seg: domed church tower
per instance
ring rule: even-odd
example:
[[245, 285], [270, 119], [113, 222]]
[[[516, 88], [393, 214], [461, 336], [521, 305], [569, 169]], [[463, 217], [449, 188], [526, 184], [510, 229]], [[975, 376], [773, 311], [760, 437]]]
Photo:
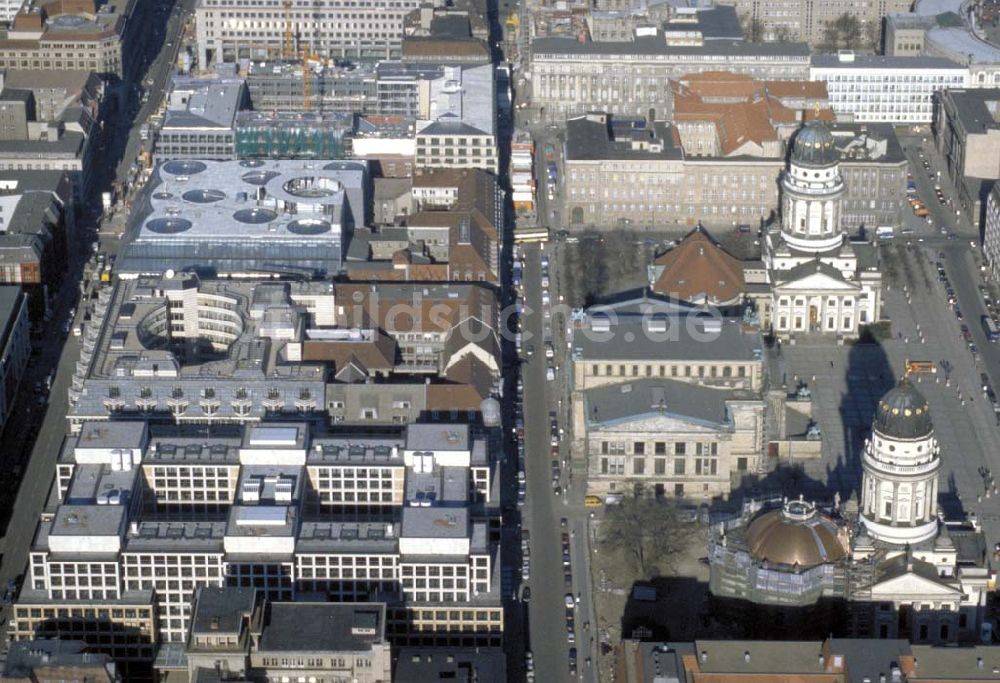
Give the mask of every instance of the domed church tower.
[[805, 125], [795, 138], [788, 169], [782, 180], [782, 239], [794, 249], [812, 254], [826, 252], [839, 246], [843, 241], [843, 231], [841, 227], [840, 204], [846, 188], [839, 167], [840, 153], [828, 128], [817, 120]]
[[883, 397], [877, 405], [872, 434], [864, 445], [861, 520], [869, 536], [876, 540], [893, 545], [914, 545], [933, 538], [938, 531], [937, 508], [937, 478], [941, 465], [938, 447], [926, 399], [907, 379], [903, 380]]
[[[762, 256], [771, 288], [770, 296], [758, 301], [758, 318], [777, 336], [786, 338], [807, 334], [827, 334], [845, 338], [857, 338], [861, 327], [879, 321], [881, 305], [881, 280], [875, 248], [871, 243], [850, 241], [847, 232], [852, 229], [841, 209], [847, 190], [840, 169], [840, 150], [837, 139], [824, 122], [814, 120], [802, 127], [793, 139], [787, 167], [781, 178], [781, 221], [765, 230]], [[848, 145], [853, 138], [838, 141]]]

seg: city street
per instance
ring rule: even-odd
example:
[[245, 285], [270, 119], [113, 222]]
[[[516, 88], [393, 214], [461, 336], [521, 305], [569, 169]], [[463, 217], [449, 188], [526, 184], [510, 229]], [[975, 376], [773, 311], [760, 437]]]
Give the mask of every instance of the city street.
[[[523, 365], [527, 492], [524, 518], [531, 535], [531, 579], [526, 584], [533, 587], [528, 632], [530, 647], [534, 655], [537, 677], [539, 681], [575, 680], [569, 676], [568, 653], [571, 646], [578, 651], [578, 680], [596, 681], [594, 667], [586, 664], [588, 658], [595, 660], [593, 628], [584, 628], [597, 623], [592, 614], [591, 581], [588, 562], [587, 517], [582, 502], [582, 468], [568, 488], [568, 475], [564, 468], [562, 480], [565, 491], [559, 496], [553, 494], [550, 459], [549, 411], [558, 409], [558, 392], [567, 380], [562, 373], [563, 363], [557, 381], [547, 381], [545, 374], [546, 359], [542, 351], [544, 318], [542, 314], [540, 257], [543, 252], [536, 246], [526, 247], [523, 288], [527, 295], [524, 322], [524, 343], [533, 345], [536, 351]], [[564, 598], [565, 594], [580, 595], [580, 602], [574, 607], [575, 644], [567, 643], [567, 625]], [[572, 580], [570, 586], [565, 585], [561, 538], [563, 532], [570, 534]], [[560, 411], [560, 425], [564, 427], [564, 411]], [[561, 518], [567, 518], [567, 528], [561, 528]], [[563, 441], [563, 458], [569, 442]], [[551, 255], [551, 247], [546, 246], [544, 253]]]
[[[21, 472], [20, 483], [9, 478], [0, 480], [7, 491], [18, 493], [6, 499], [0, 517], [5, 522], [0, 569], [0, 585], [25, 572], [30, 544], [53, 481], [55, 466], [66, 433], [67, 393], [80, 351], [80, 338], [60, 333], [70, 310], [76, 305], [84, 261], [91, 256], [90, 244], [97, 227], [91, 220], [90, 209], [100, 205], [100, 192], [109, 189], [113, 180], [125, 181], [138, 152], [139, 123], [159, 104], [180, 44], [179, 35], [184, 19], [193, 9], [196, 0], [183, 0], [180, 11], [171, 13], [166, 32], [150, 33], [150, 39], [144, 43], [151, 52], [146, 57], [151, 65], [148, 73], [153, 79], [148, 103], [131, 119], [128, 105], [116, 108], [117, 118], [104, 128], [100, 144], [101, 155], [120, 162], [99, 166], [94, 196], [82, 198], [82, 215], [77, 218], [77, 243], [69, 245], [69, 268], [60, 293], [53, 298], [52, 321], [48, 323], [51, 333], [45, 334], [37, 341], [36, 366], [30, 369], [22, 383], [21, 394], [24, 398], [15, 407], [0, 444], [5, 478]], [[35, 381], [43, 380], [54, 367], [55, 375], [47, 401], [39, 406], [32, 391]], [[117, 253], [121, 242], [115, 233], [98, 233], [99, 249], [110, 254]], [[32, 444], [31, 437], [37, 424], [37, 437]], [[122, 100], [133, 100], [134, 94], [127, 94]], [[9, 614], [3, 613], [4, 624]]]

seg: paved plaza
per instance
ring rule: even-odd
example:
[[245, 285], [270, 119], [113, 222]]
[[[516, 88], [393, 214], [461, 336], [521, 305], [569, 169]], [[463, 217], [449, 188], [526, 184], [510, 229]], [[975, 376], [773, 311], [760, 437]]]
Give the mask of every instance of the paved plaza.
[[[771, 380], [779, 386], [783, 379], [791, 392], [797, 380], [807, 382], [813, 397], [813, 415], [822, 430], [823, 454], [820, 459], [799, 461], [805, 473], [804, 492], [828, 499], [835, 490], [846, 500], [856, 491], [860, 477], [860, 456], [864, 440], [869, 435], [876, 401], [901, 377], [906, 359], [934, 361], [937, 374], [911, 376], [930, 403], [942, 459], [940, 504], [950, 519], [964, 511], [982, 519], [989, 544], [1000, 542], [1000, 499], [986, 483], [984, 469], [1000, 474], [1000, 429], [992, 407], [981, 391], [980, 373], [987, 370], [987, 360], [973, 358], [961, 336], [960, 325], [965, 323], [973, 330], [979, 326], [979, 311], [969, 311], [960, 322], [948, 306], [936, 276], [927, 281], [917, 276], [913, 285], [891, 287], [886, 296], [886, 310], [892, 321], [893, 338], [878, 345], [837, 346], [834, 340], [807, 340], [794, 345], [785, 344], [779, 354], [772, 355]], [[909, 254], [911, 268], [916, 270], [937, 256], [916, 247]], [[948, 264], [975, 272], [968, 252], [951, 252]]]

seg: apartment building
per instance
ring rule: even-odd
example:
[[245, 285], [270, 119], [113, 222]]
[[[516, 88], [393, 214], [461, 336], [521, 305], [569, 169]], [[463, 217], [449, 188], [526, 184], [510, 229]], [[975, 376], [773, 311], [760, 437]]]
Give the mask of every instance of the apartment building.
[[839, 120], [858, 123], [881, 122], [897, 124], [926, 124], [932, 121], [934, 96], [940, 90], [966, 87], [968, 78], [968, 67], [941, 57], [860, 55], [846, 50], [834, 55], [813, 55], [810, 70], [810, 80], [826, 82], [830, 103]]
[[162, 273], [168, 270], [191, 270], [210, 275], [258, 276], [264, 272], [284, 275], [325, 276], [340, 272], [344, 251], [354, 225], [366, 225], [370, 220], [368, 164], [364, 161], [262, 160], [206, 161], [182, 159], [157, 164], [147, 191], [150, 208], [135, 234], [127, 241], [116, 270], [127, 276]]
[[[332, 58], [391, 58], [400, 56], [405, 16], [422, 5], [418, 0], [380, 1], [359, 6], [346, 0], [320, 0], [308, 3], [294, 3], [286, 9], [281, 0], [262, 0], [251, 7], [237, 0], [200, 0], [195, 9], [199, 64], [209, 66], [217, 62], [235, 62], [241, 59], [265, 59], [288, 55], [296, 56], [301, 53]], [[286, 44], [286, 29], [290, 21], [293, 44]]]
[[[395, 434], [376, 438], [360, 433], [326, 434], [304, 422], [265, 422], [207, 436], [202, 431], [155, 426], [138, 420], [82, 424], [77, 437], [67, 441], [59, 457], [50, 513], [42, 517], [30, 554], [28, 577], [18, 597], [10, 631], [16, 641], [40, 637], [73, 637], [125, 664], [148, 662], [159, 643], [182, 643], [203, 633], [203, 624], [191, 615], [197, 589], [248, 588], [273, 601], [386, 602], [385, 631], [393, 643], [414, 645], [499, 646], [504, 625], [499, 592], [499, 549], [493, 531], [499, 503], [498, 465], [483, 436], [462, 424], [414, 424]], [[260, 658], [283, 649], [276, 636], [270, 648], [250, 652], [251, 666], [269, 666]]]
[[[676, 142], [679, 124], [633, 120], [618, 121], [606, 114], [593, 114], [568, 121], [562, 199], [570, 229], [596, 228], [604, 230], [622, 226], [693, 227], [700, 222], [706, 226], [731, 229], [740, 224], [756, 224], [778, 210], [778, 180], [785, 168], [783, 157], [715, 157], [688, 155]], [[907, 161], [889, 124], [833, 125], [834, 136], [841, 153], [841, 168], [847, 188], [840, 219], [845, 229], [853, 232], [861, 225], [901, 225], [903, 213]]]
[[445, 67], [443, 75], [429, 82], [429, 89], [426, 107], [421, 107], [415, 130], [416, 153], [414, 162], [416, 168], [478, 168], [498, 173], [498, 155], [496, 139], [496, 103], [494, 70], [491, 64], [470, 67]]
[[546, 121], [560, 124], [567, 119], [594, 111], [604, 111], [622, 116], [650, 116], [651, 109], [656, 120], [670, 120], [673, 111], [671, 81], [689, 74], [710, 71], [723, 71], [747, 75], [759, 80], [808, 80], [810, 59], [808, 47], [802, 43], [755, 44], [729, 40], [707, 41], [702, 45], [671, 45], [662, 34], [636, 36], [634, 41], [610, 42], [584, 42], [571, 38], [538, 38], [532, 42], [532, 104], [539, 108], [541, 117]]
[[386, 608], [384, 603], [359, 603], [283, 602], [269, 600], [254, 588], [202, 587], [195, 594], [191, 629], [183, 649], [189, 681], [197, 681], [223, 667], [229, 675], [251, 680], [303, 679], [334, 676], [364, 683], [389, 683], [392, 679], [392, 660], [390, 646], [386, 638]]
[[769, 41], [795, 40], [817, 45], [824, 43], [826, 28], [844, 14], [852, 16], [858, 20], [863, 35], [879, 36], [883, 19], [889, 14], [909, 11], [912, 3], [908, 0], [866, 0], [859, 3], [846, 0], [835, 0], [822, 2], [818, 0], [781, 0], [777, 2], [761, 2], [757, 0], [726, 0], [724, 4], [734, 6], [738, 15], [743, 19], [745, 30], [751, 23], [759, 27], [761, 39]]
[[0, 33], [0, 67], [10, 69], [61, 70], [87, 70], [107, 78], [131, 81], [139, 64], [138, 56], [142, 53], [143, 26], [150, 3], [139, 0], [109, 0], [100, 3], [95, 0], [82, 0], [70, 3], [59, 0], [25, 0], [10, 26]]
[[163, 122], [156, 134], [155, 149], [157, 160], [186, 159], [228, 160], [236, 158], [234, 140], [237, 113], [249, 105], [249, 99], [244, 81], [240, 79], [195, 79], [175, 75], [172, 80]]

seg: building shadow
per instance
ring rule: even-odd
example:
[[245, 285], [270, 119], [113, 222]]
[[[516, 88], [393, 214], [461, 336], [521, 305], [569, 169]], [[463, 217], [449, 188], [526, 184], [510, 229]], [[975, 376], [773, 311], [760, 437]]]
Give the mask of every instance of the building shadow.
[[839, 450], [833, 460], [833, 464], [826, 467], [827, 484], [830, 494], [839, 493], [844, 501], [852, 497], [860, 498], [861, 457], [865, 441], [870, 435], [876, 407], [879, 399], [895, 385], [902, 368], [895, 369], [891, 366], [883, 346], [875, 340], [857, 342], [851, 347], [844, 372], [845, 388], [838, 408], [843, 432]]

